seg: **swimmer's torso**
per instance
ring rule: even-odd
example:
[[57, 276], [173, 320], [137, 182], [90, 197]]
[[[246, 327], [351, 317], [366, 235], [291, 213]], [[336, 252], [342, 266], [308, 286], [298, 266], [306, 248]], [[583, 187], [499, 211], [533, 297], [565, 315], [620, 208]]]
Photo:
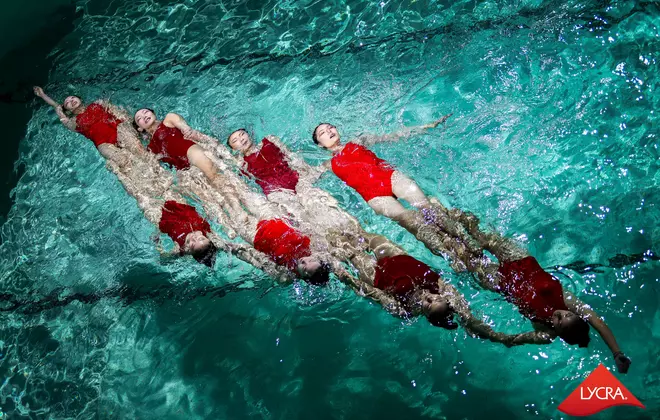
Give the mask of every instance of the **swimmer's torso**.
[[75, 119], [76, 123], [76, 131], [89, 139], [98, 147], [102, 144], [117, 144], [117, 127], [122, 121], [114, 116], [102, 105], [98, 103], [93, 103], [85, 108], [85, 111], [77, 115]]
[[295, 192], [299, 177], [298, 173], [292, 169], [286, 161], [283, 152], [273, 143], [264, 137], [260, 150], [250, 155], [244, 156], [247, 171], [254, 176], [257, 184], [262, 188], [263, 192], [267, 195], [275, 191], [282, 189]]
[[192, 141], [185, 139], [183, 133], [177, 127], [167, 127], [165, 124], [161, 123], [154, 133], [148, 147], [151, 152], [161, 156], [161, 161], [170, 165], [179, 170], [190, 168], [190, 163], [187, 156], [188, 149], [196, 144]]
[[363, 146], [353, 143], [347, 143], [343, 149], [332, 158], [331, 163], [333, 172], [348, 185], [356, 190], [367, 202], [374, 198], [384, 196], [392, 196], [392, 188], [391, 179], [394, 169], [385, 161], [379, 158], [372, 152]]

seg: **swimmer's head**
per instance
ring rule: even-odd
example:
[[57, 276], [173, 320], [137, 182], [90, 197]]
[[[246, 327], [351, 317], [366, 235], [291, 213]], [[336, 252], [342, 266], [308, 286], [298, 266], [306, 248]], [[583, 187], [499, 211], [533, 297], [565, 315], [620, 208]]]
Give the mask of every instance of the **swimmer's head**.
[[323, 285], [329, 282], [330, 266], [315, 256], [303, 257], [298, 261], [297, 270], [301, 278], [314, 285]]
[[340, 141], [340, 136], [336, 127], [328, 123], [321, 123], [314, 129], [312, 138], [315, 144], [319, 145], [327, 149], [332, 147], [338, 145]]
[[246, 129], [242, 128], [237, 130], [230, 134], [227, 140], [227, 145], [233, 149], [233, 150], [238, 151], [242, 154], [245, 154], [250, 148], [254, 144], [249, 134]]
[[579, 347], [587, 347], [590, 341], [589, 332], [590, 330], [589, 325], [586, 321], [576, 314], [570, 311], [564, 310], [558, 310], [553, 313], [552, 320], [553, 327], [558, 336], [570, 345], [579, 345]]
[[139, 131], [143, 131], [147, 130], [155, 124], [157, 123], [157, 119], [155, 113], [152, 109], [144, 108], [137, 111], [134, 116], [134, 127]]
[[447, 300], [439, 295], [430, 293], [426, 293], [423, 297], [422, 304], [422, 312], [428, 320], [434, 326], [452, 330], [457, 328], [459, 326], [453, 321], [454, 311]]
[[68, 96], [64, 101], [62, 105], [63, 109], [66, 111], [72, 112], [83, 105], [82, 99], [78, 96], [72, 95], [73, 96]]
[[192, 255], [195, 260], [211, 268], [213, 268], [217, 251], [217, 247], [200, 231], [195, 231], [190, 233], [186, 236], [183, 249], [183, 253]]

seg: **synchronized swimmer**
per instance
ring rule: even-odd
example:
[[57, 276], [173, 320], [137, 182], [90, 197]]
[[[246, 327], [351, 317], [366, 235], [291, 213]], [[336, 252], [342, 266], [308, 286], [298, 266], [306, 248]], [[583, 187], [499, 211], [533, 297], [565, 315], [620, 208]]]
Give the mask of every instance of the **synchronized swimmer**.
[[[54, 108], [64, 126], [90, 139], [129, 194], [135, 198], [145, 217], [173, 240], [175, 255], [191, 255], [199, 262], [212, 268], [218, 251], [231, 253], [284, 284], [298, 278], [316, 285], [326, 284], [332, 273], [359, 294], [373, 299], [394, 315], [404, 317], [423, 315], [432, 325], [448, 329], [458, 328], [454, 316], [470, 335], [511, 346], [530, 343], [547, 344], [557, 335], [570, 345], [588, 346], [590, 325], [596, 329], [611, 350], [619, 371], [626, 374], [631, 362], [620, 349], [610, 329], [592, 309], [561, 287], [560, 282], [542, 269], [534, 257], [507, 238], [480, 229], [477, 217], [457, 209], [448, 209], [422, 191], [416, 182], [370, 151], [367, 146], [380, 142], [394, 141], [431, 130], [446, 122], [451, 114], [430, 124], [383, 136], [363, 135], [343, 146], [336, 126], [322, 122], [311, 132], [314, 143], [332, 152], [332, 159], [317, 168], [306, 163], [275, 136], [267, 136], [257, 145], [245, 129], [234, 130], [227, 138], [228, 149], [216, 139], [191, 128], [179, 114], [169, 113], [161, 122], [150, 108], [139, 109], [132, 120], [126, 111], [104, 100], [87, 105], [77, 96], [68, 96], [60, 106], [37, 86], [34, 93]], [[533, 322], [534, 332], [510, 335], [499, 333], [472, 315], [465, 297], [428, 266], [382, 236], [366, 232], [354, 216], [347, 213], [329, 193], [313, 185], [327, 169], [359, 193], [376, 213], [392, 219], [418, 238], [429, 250], [448, 259], [454, 270], [473, 272], [483, 288], [500, 294], [517, 306], [522, 314]], [[208, 217], [221, 227], [217, 233], [191, 203], [199, 203]], [[246, 182], [246, 177], [258, 185], [261, 195]], [[408, 210], [398, 200], [406, 200], [414, 209]], [[146, 135], [149, 141], [145, 148], [141, 140]]]

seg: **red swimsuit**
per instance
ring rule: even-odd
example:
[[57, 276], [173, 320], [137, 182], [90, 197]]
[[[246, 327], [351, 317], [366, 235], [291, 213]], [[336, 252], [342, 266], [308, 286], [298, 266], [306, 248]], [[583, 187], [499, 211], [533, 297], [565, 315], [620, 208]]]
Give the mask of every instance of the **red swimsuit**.
[[296, 270], [299, 258], [300, 259], [311, 255], [310, 246], [310, 239], [294, 229], [281, 219], [261, 220], [257, 226], [257, 231], [254, 238], [254, 248], [259, 251], [269, 256], [276, 264], [285, 266], [292, 271]]
[[182, 248], [184, 248], [186, 236], [195, 231], [200, 231], [206, 235], [210, 232], [210, 224], [198, 214], [195, 208], [189, 205], [170, 200], [165, 202], [162, 211], [161, 219], [159, 225], [160, 231], [168, 235]]
[[394, 169], [385, 161], [377, 157], [374, 153], [363, 146], [353, 143], [347, 143], [343, 150], [334, 156], [331, 161], [333, 172], [348, 185], [356, 190], [363, 198], [367, 202], [374, 198], [384, 196], [393, 196], [391, 179]]
[[299, 176], [297, 172], [290, 168], [281, 150], [272, 142], [264, 138], [262, 141], [262, 146], [259, 151], [243, 158], [247, 164], [247, 171], [255, 177], [258, 185], [262, 188], [263, 192], [267, 195], [274, 191], [281, 189], [290, 190], [294, 192], [298, 182]]
[[529, 256], [520, 260], [502, 263], [498, 271], [502, 277], [499, 284], [500, 291], [508, 300], [518, 306], [520, 312], [532, 321], [551, 324], [553, 313], [557, 310], [567, 310], [563, 297], [563, 291], [560, 282], [542, 269], [534, 257]]
[[85, 111], [76, 116], [76, 131], [91, 140], [97, 148], [102, 144], [111, 144], [113, 145], [117, 143], [117, 127], [122, 121], [114, 116], [101, 105], [97, 103], [93, 103], [85, 108]]
[[189, 168], [190, 164], [187, 155], [188, 149], [195, 144], [195, 143], [184, 138], [183, 132], [175, 127], [170, 128], [161, 123], [155, 132], [147, 148], [153, 153], [162, 155], [161, 161], [181, 170]]
[[439, 289], [438, 282], [441, 277], [427, 265], [408, 255], [400, 255], [396, 256], [380, 258], [377, 262], [374, 281], [374, 286], [379, 289], [383, 290], [400, 298], [405, 298], [409, 293], [413, 292], [416, 288], [429, 290], [434, 293], [438, 293]]

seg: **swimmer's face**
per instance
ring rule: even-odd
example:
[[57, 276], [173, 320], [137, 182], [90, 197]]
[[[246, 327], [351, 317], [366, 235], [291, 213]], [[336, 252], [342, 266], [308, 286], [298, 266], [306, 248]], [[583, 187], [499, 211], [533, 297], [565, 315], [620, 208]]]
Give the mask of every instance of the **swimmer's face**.
[[306, 278], [311, 277], [317, 270], [321, 269], [321, 262], [318, 258], [314, 256], [309, 256], [311, 257], [307, 257], [301, 258], [298, 262], [298, 273], [301, 277]]
[[150, 110], [145, 108], [137, 111], [134, 116], [134, 120], [140, 130], [146, 130], [156, 123], [156, 115]]
[[82, 101], [79, 97], [75, 96], [68, 96], [65, 100], [64, 99], [63, 108], [68, 111], [72, 111], [78, 108], [82, 105]]
[[248, 151], [253, 144], [253, 142], [249, 135], [246, 131], [241, 129], [242, 130], [238, 130], [231, 134], [228, 140], [229, 145], [232, 149], [240, 152], [243, 154]]
[[555, 332], [560, 335], [571, 328], [574, 324], [579, 322], [580, 318], [574, 313], [570, 311], [564, 310], [558, 310], [553, 313], [552, 322]]
[[184, 252], [194, 254], [198, 253], [204, 250], [211, 245], [210, 240], [200, 231], [195, 231], [188, 234], [185, 239]]
[[435, 326], [451, 330], [457, 328], [457, 325], [452, 320], [454, 312], [447, 300], [439, 295], [431, 294], [427, 294], [422, 301], [422, 312], [431, 324]]
[[340, 143], [340, 137], [338, 131], [336, 127], [330, 124], [325, 123], [318, 126], [315, 131], [317, 141], [322, 147], [326, 148], [330, 148]]
[[433, 295], [429, 294], [423, 299], [422, 304], [422, 311], [425, 316], [429, 316], [429, 314], [435, 314], [439, 315], [442, 314], [448, 315], [450, 309], [448, 304], [445, 299], [438, 295]]

